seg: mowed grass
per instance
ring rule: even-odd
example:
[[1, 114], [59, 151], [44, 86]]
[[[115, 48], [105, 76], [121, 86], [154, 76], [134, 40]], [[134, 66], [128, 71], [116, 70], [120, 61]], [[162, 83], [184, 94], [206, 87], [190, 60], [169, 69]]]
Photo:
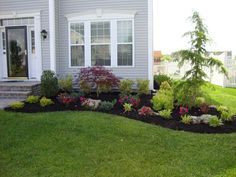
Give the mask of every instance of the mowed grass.
[[213, 104], [219, 105], [223, 105], [229, 107], [235, 114], [236, 112], [236, 89], [234, 88], [224, 88], [219, 86], [208, 84], [207, 85], [203, 87], [203, 91], [205, 91], [209, 96], [210, 102]]
[[0, 176], [7, 177], [95, 177], [198, 177], [236, 177], [236, 134], [197, 134], [175, 131], [116, 116], [106, 114], [90, 112], [71, 112], [49, 113], [32, 114], [10, 113], [0, 111]]

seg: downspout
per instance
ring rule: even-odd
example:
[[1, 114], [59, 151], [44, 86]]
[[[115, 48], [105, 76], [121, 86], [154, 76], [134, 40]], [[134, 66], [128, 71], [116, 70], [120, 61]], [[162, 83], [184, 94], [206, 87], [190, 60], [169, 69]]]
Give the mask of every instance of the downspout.
[[50, 70], [54, 71], [55, 73], [56, 71], [56, 43], [55, 26], [55, 0], [49, 0], [49, 33], [50, 49]]

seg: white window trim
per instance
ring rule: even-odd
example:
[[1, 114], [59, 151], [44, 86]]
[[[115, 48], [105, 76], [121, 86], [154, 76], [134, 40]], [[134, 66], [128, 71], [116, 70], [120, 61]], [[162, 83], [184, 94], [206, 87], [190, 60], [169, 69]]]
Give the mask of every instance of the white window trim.
[[[92, 17], [96, 19], [92, 19], [80, 20], [84, 18], [78, 17], [68, 18], [68, 32], [69, 42], [68, 46], [69, 50], [69, 68], [73, 68], [74, 69], [78, 68], [91, 67], [91, 62], [92, 58], [91, 57], [91, 47], [92, 43], [91, 42], [91, 23], [94, 22], [104, 21], [108, 21], [110, 22], [110, 26], [111, 42], [109, 43], [110, 47], [111, 61], [111, 65], [109, 66], [105, 66], [103, 67], [112, 68], [131, 68], [135, 67], [135, 41], [134, 16], [127, 18], [115, 18], [111, 17], [106, 19], [96, 18], [94, 16]], [[118, 46], [117, 39], [117, 21], [132, 21], [132, 40], [133, 38], [131, 45], [132, 43], [132, 65], [128, 66], [118, 66], [118, 55], [117, 50]], [[84, 23], [84, 27], [85, 33], [84, 38], [85, 60], [85, 66], [71, 66], [71, 36], [70, 32], [71, 24], [73, 24], [74, 23]], [[105, 43], [100, 44], [100, 43], [96, 45], [100, 45], [104, 44], [105, 46]], [[92, 44], [95, 45], [97, 44]]]

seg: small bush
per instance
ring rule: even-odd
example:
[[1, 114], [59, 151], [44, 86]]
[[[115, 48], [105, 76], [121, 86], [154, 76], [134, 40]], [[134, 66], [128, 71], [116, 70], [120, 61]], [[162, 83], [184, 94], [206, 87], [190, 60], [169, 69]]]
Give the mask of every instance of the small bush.
[[16, 101], [18, 102], [14, 102], [10, 104], [10, 108], [15, 110], [22, 109], [24, 107], [24, 103], [22, 102]]
[[66, 77], [60, 78], [58, 82], [59, 86], [60, 89], [64, 91], [71, 92], [73, 88], [73, 81], [72, 76], [68, 75]]
[[62, 104], [66, 106], [68, 106], [72, 104], [76, 103], [77, 99], [78, 98], [75, 98], [66, 93], [62, 93], [58, 95], [58, 101]]
[[91, 92], [92, 88], [86, 81], [82, 80], [79, 82], [79, 84], [80, 90], [86, 94], [92, 93]]
[[202, 105], [206, 103], [206, 101], [204, 97], [197, 97], [195, 101], [195, 105], [198, 107], [200, 107]]
[[162, 75], [155, 75], [154, 78], [155, 82], [160, 86], [164, 81], [166, 81], [171, 85], [172, 85], [172, 81], [170, 77], [166, 75], [160, 74]]
[[144, 80], [138, 79], [137, 82], [137, 91], [138, 95], [144, 95], [142, 94], [147, 95], [149, 92], [149, 80]]
[[217, 116], [212, 116], [209, 120], [209, 126], [214, 127], [218, 127], [223, 125], [222, 120], [221, 122], [221, 118], [220, 120]]
[[84, 96], [84, 93], [82, 92], [72, 92], [70, 95], [72, 98], [77, 99], [82, 96]]
[[56, 95], [59, 89], [58, 84], [58, 80], [54, 72], [49, 70], [45, 71], [43, 71], [43, 73], [41, 77], [41, 94], [46, 97], [52, 97]]
[[181, 122], [188, 125], [191, 124], [192, 120], [191, 116], [187, 115], [183, 115], [185, 116], [181, 116]]
[[171, 119], [171, 117], [172, 111], [170, 110], [161, 110], [163, 111], [159, 111], [160, 116], [166, 119]]
[[124, 110], [125, 114], [127, 112], [131, 112], [132, 110], [132, 104], [126, 103], [123, 105]]
[[79, 77], [79, 86], [81, 90], [85, 93], [90, 93], [91, 91], [91, 89], [95, 89], [97, 94], [97, 97], [99, 97], [99, 94], [103, 92], [108, 92], [112, 90], [112, 88], [115, 88], [119, 86], [119, 79], [108, 69], [104, 67], [100, 66], [94, 66], [96, 67], [91, 67], [83, 68], [80, 70]]
[[131, 95], [127, 96], [121, 96], [118, 101], [121, 105], [125, 104], [126, 103], [130, 104], [135, 108], [137, 108], [139, 106], [140, 102], [140, 98], [138, 96], [134, 96]]
[[113, 109], [115, 104], [116, 104], [116, 100], [111, 101], [113, 102], [106, 101], [102, 101], [99, 106], [99, 110], [108, 111], [112, 110]]
[[217, 109], [217, 111], [221, 113], [226, 111], [227, 112], [230, 110], [225, 106], [218, 106]]
[[49, 106], [55, 103], [52, 101], [52, 100], [45, 97], [44, 97], [40, 99], [40, 103], [41, 107], [44, 107]]
[[39, 98], [41, 98], [39, 96], [35, 96], [31, 95], [32, 96], [28, 96], [26, 99], [26, 102], [29, 103], [34, 104], [39, 102]]
[[167, 81], [166, 81], [162, 82], [162, 84], [160, 86], [160, 90], [172, 90], [171, 86], [170, 85]]
[[138, 110], [138, 114], [142, 116], [149, 116], [153, 115], [154, 112], [153, 111], [150, 107], [144, 106], [142, 108]]
[[122, 95], [127, 95], [131, 94], [132, 90], [132, 85], [135, 83], [131, 80], [127, 79], [123, 80], [121, 80], [120, 83], [120, 88], [119, 86], [121, 94]]
[[233, 114], [229, 111], [222, 111], [221, 114], [221, 116], [220, 116], [223, 121], [232, 121], [233, 117]]
[[[163, 82], [160, 89], [158, 93], [154, 96], [153, 97], [151, 101], [153, 105], [153, 109], [157, 111], [159, 111], [163, 109], [170, 110], [172, 110], [174, 107], [173, 103], [174, 103], [173, 91], [172, 89], [167, 82]], [[164, 86], [162, 86], [162, 85], [166, 85]]]

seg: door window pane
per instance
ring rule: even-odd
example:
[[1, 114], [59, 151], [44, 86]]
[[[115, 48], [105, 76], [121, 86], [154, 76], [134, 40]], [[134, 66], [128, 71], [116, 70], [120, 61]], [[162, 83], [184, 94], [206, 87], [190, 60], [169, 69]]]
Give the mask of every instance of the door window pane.
[[33, 29], [31, 32], [31, 53], [34, 54], [35, 54], [35, 33]]

